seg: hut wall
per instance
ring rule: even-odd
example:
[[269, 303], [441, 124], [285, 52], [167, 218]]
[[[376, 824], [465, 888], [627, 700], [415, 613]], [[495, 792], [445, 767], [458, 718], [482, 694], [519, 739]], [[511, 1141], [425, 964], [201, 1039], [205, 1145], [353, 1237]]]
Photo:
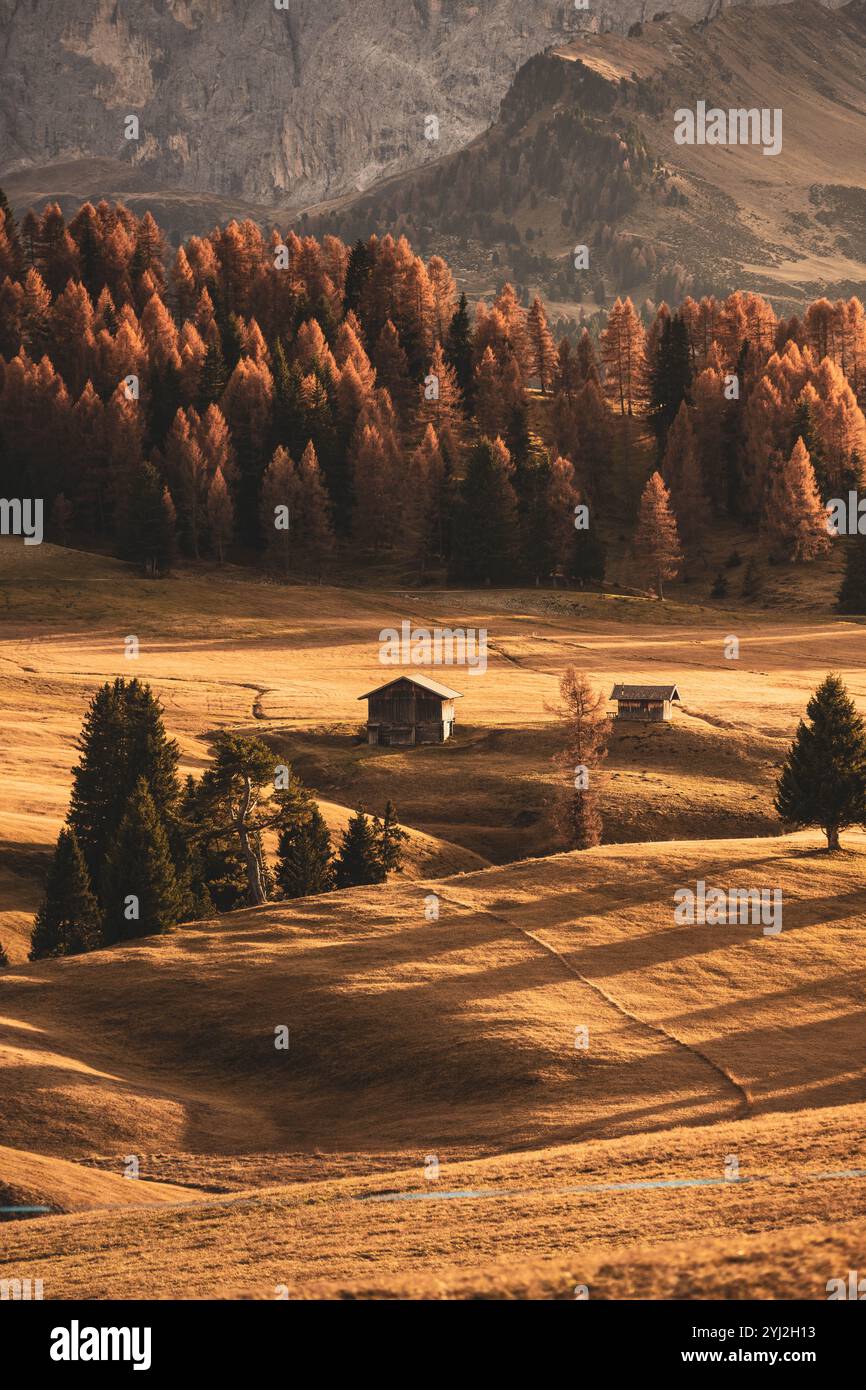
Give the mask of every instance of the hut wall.
[[368, 743], [386, 746], [397, 746], [443, 742], [449, 737], [453, 725], [455, 702], [413, 686], [408, 682], [403, 682], [389, 690], [370, 698], [368, 702]]

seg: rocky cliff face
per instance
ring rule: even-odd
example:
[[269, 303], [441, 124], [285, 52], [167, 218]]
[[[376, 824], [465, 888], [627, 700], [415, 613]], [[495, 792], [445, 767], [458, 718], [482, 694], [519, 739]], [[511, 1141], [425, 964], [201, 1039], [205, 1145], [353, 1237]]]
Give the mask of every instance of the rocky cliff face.
[[[231, 203], [295, 208], [368, 187], [383, 176], [415, 167], [464, 146], [493, 120], [516, 69], [525, 59], [580, 29], [623, 31], [658, 8], [638, 0], [590, 0], [590, 9], [578, 9], [575, 0], [295, 0], [77, 0], [0, 0], [0, 176], [17, 202], [58, 192], [91, 196], [127, 191], [212, 195]], [[721, 0], [679, 0], [676, 9], [694, 19], [718, 11]], [[138, 117], [138, 138], [127, 139], [129, 115]]]

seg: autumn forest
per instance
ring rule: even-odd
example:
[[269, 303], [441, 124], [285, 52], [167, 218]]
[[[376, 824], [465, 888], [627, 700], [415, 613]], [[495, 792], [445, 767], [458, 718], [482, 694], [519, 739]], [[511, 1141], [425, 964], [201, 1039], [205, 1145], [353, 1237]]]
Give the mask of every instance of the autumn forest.
[[585, 328], [555, 343], [538, 297], [526, 309], [507, 283], [491, 304], [466, 305], [443, 258], [419, 259], [405, 239], [371, 237], [350, 248], [334, 237], [265, 236], [250, 220], [190, 238], [171, 257], [155, 219], [104, 202], [84, 205], [67, 225], [57, 204], [15, 222], [6, 204], [0, 238], [0, 449], [9, 495], [42, 497], [50, 540], [113, 550], [153, 574], [166, 573], [178, 557], [248, 560], [294, 578], [320, 579], [335, 562], [361, 568], [394, 560], [421, 580], [430, 570], [467, 583], [598, 581], [604, 578], [604, 527], [619, 499], [611, 494], [612, 469], [629, 449], [628, 423], [639, 416], [653, 425], [658, 461], [633, 512], [633, 545], [652, 590], [677, 577], [715, 514], [759, 530], [778, 560], [809, 561], [829, 547], [824, 503], [860, 483], [866, 459], [866, 316], [859, 300], [811, 302], [803, 316], [781, 321], [760, 295], [739, 293], [639, 315], [630, 300], [616, 300], [596, 343]]

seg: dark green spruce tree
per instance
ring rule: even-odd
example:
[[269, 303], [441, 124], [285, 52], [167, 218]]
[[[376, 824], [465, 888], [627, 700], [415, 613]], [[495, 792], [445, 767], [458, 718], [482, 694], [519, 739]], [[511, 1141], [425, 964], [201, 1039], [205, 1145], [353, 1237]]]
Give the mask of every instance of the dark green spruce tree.
[[402, 865], [402, 845], [408, 838], [406, 832], [400, 827], [394, 803], [389, 799], [386, 804], [383, 821], [379, 822], [377, 817], [375, 824], [379, 834], [380, 854], [381, 861], [385, 874], [398, 871]]
[[844, 573], [837, 600], [837, 608], [841, 613], [866, 614], [866, 536], [858, 535], [847, 538], [844, 543]]
[[336, 888], [340, 888], [381, 883], [385, 878], [380, 839], [374, 826], [360, 807], [351, 819], [343, 836], [336, 864], [335, 875]]
[[682, 315], [678, 313], [665, 320], [658, 343], [655, 359], [650, 368], [650, 402], [660, 459], [664, 452], [668, 433], [683, 400], [688, 400], [692, 377], [688, 333]]
[[164, 826], [145, 780], [142, 776], [133, 791], [106, 863], [103, 878], [103, 936], [106, 943], [162, 933], [178, 921], [184, 905], [183, 894], [179, 888]]
[[35, 960], [80, 954], [94, 949], [102, 944], [99, 908], [91, 888], [86, 864], [73, 830], [64, 828], [60, 833], [46, 883], [45, 896], [37, 914], [31, 936], [30, 960]]
[[473, 387], [472, 342], [472, 330], [466, 295], [462, 293], [459, 305], [452, 318], [447, 332], [444, 350], [446, 359], [453, 369], [465, 403], [467, 408], [471, 408]]
[[209, 344], [202, 369], [197, 404], [200, 413], [204, 412], [209, 406], [219, 401], [227, 385], [228, 375], [221, 347], [218, 342]]
[[313, 806], [308, 815], [293, 822], [280, 832], [275, 878], [286, 898], [296, 898], [328, 892], [334, 887], [334, 865], [329, 832], [317, 806]]
[[839, 832], [850, 825], [866, 823], [866, 728], [839, 675], [831, 674], [826, 677], [806, 706], [807, 723], [801, 720], [778, 781], [775, 807], [783, 823], [797, 828], [819, 826], [826, 835], [828, 850], [839, 849]]
[[571, 576], [582, 588], [585, 583], [602, 583], [605, 577], [606, 567], [606, 549], [596, 526], [591, 524], [587, 529], [575, 529], [573, 547], [570, 565]]
[[357, 314], [361, 306], [362, 297], [372, 270], [374, 258], [367, 243], [359, 238], [351, 250], [347, 270], [344, 294], [344, 309], [346, 313], [353, 311]]
[[173, 825], [180, 794], [178, 778], [179, 747], [166, 733], [161, 704], [150, 688], [135, 679], [118, 678], [101, 686], [90, 703], [78, 743], [80, 761], [73, 773], [73, 786], [68, 821], [79, 842], [94, 889], [100, 893], [105, 861], [131, 795], [140, 778], [145, 778], [160, 818], [171, 833], [178, 854], [182, 851]]
[[118, 547], [123, 558], [140, 566], [143, 573], [150, 577], [159, 577], [169, 573], [175, 561], [177, 552], [176, 515], [170, 494], [163, 484], [155, 467], [149, 461], [135, 467], [125, 480], [127, 490], [118, 524]]
[[517, 498], [509, 474], [492, 442], [484, 437], [471, 451], [465, 476], [459, 486], [455, 511], [451, 558], [452, 577], [474, 584], [503, 584], [513, 582], [519, 569], [520, 545]]
[[552, 468], [548, 452], [537, 435], [529, 434], [527, 449], [514, 471], [514, 485], [518, 503], [521, 540], [521, 567], [526, 577], [537, 584], [546, 580], [554, 569], [555, 561], [549, 497]]

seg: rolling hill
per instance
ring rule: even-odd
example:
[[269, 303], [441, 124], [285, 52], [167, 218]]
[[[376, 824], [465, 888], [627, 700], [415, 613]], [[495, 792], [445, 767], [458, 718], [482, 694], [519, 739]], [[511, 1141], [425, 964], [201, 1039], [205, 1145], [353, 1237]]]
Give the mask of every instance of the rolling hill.
[[[569, 1297], [585, 1282], [594, 1297], [823, 1297], [827, 1279], [844, 1275], [863, 1230], [856, 1214], [863, 1182], [865, 833], [848, 831], [841, 855], [826, 856], [815, 833], [780, 837], [771, 804], [777, 768], [808, 695], [828, 668], [839, 669], [859, 704], [866, 700], [866, 629], [827, 614], [833, 566], [775, 575], [769, 605], [735, 613], [679, 593], [661, 605], [635, 595], [518, 590], [415, 590], [274, 584], [235, 568], [187, 570], [150, 584], [121, 562], [43, 544], [25, 556], [12, 539], [0, 545], [0, 828], [0, 935], [14, 965], [0, 974], [0, 1206], [47, 1206], [52, 1214], [0, 1224], [0, 1275], [43, 1278], [46, 1297]], [[186, 769], [200, 774], [214, 729], [255, 732], [292, 761], [336, 832], [359, 801], [379, 810], [392, 795], [410, 832], [405, 873], [384, 885], [251, 909], [70, 960], [26, 964], [28, 934], [51, 844], [64, 817], [81, 714], [99, 682], [131, 671], [122, 640], [132, 630], [142, 645], [134, 673], [155, 686]], [[557, 680], [575, 662], [601, 687], [620, 679], [677, 679], [684, 701], [670, 726], [615, 732], [604, 804], [609, 844], [587, 853], [556, 854], [548, 822]], [[484, 676], [460, 675], [464, 697], [454, 740], [438, 748], [372, 749], [356, 737], [385, 625], [412, 622], [486, 627], [490, 654]], [[712, 886], [782, 890], [783, 931], [767, 937], [756, 924], [689, 928], [673, 921], [673, 893], [702, 879]], [[742, 641], [737, 662], [723, 656], [729, 633]], [[131, 1155], [140, 1161], [138, 1182], [123, 1177]], [[289, 1029], [288, 1051], [273, 1046], [279, 1027]]]
[[[63, 1214], [0, 1227], [0, 1270], [46, 1278], [46, 1297], [274, 1295], [284, 1284], [293, 1296], [544, 1292], [562, 1298], [586, 1278], [608, 1297], [698, 1295], [729, 1286], [727, 1296], [791, 1296], [792, 1282], [815, 1297], [858, 1238], [860, 1226], [848, 1225], [862, 1189], [864, 982], [861, 954], [866, 836], [852, 832], [845, 854], [828, 858], [810, 833], [776, 839], [606, 847], [421, 883], [352, 890], [290, 906], [271, 905], [75, 960], [18, 966], [0, 977], [0, 1093], [7, 1146], [21, 1151], [31, 1198], [42, 1193], [64, 1210], [58, 1168], [74, 1163], [119, 1177], [125, 1155], [140, 1154], [142, 1179], [184, 1189], [154, 1207], [103, 1211], [105, 1191], [81, 1189]], [[673, 921], [673, 891], [698, 879], [727, 887], [773, 885], [784, 893], [784, 926], [776, 937], [751, 924], [684, 928]], [[423, 895], [440, 895], [439, 922], [424, 920]], [[274, 1050], [274, 1027], [289, 1026], [290, 1048]], [[574, 1047], [577, 1027], [588, 1028], [588, 1048]], [[61, 1163], [27, 1164], [33, 1150]]]

